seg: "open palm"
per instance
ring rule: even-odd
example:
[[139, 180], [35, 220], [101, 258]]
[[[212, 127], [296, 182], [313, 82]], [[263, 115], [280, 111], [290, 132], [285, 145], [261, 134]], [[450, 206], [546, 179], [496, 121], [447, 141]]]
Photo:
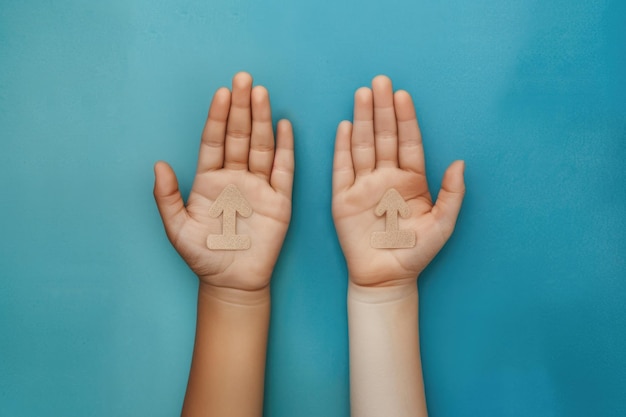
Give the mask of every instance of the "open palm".
[[[268, 285], [290, 221], [294, 161], [292, 128], [288, 121], [283, 120], [278, 123], [275, 146], [269, 97], [266, 89], [260, 86], [252, 87], [252, 79], [248, 73], [238, 73], [233, 79], [232, 93], [226, 88], [219, 89], [214, 96], [202, 137], [196, 176], [186, 206], [183, 202], [173, 170], [163, 161], [155, 165], [155, 197], [168, 237], [178, 252], [202, 281], [215, 286], [248, 290], [262, 289]], [[207, 247], [207, 236], [222, 234], [222, 219], [209, 216], [210, 208], [223, 190], [230, 184], [235, 185], [252, 208], [252, 214], [248, 217], [236, 216], [236, 234], [249, 236], [251, 244], [248, 250], [212, 250]]]
[[[464, 195], [463, 161], [456, 161], [446, 170], [436, 204], [433, 204], [426, 179], [424, 156], [421, 136], [412, 100], [406, 91], [398, 91], [394, 94], [391, 82], [388, 77], [378, 76], [372, 81], [372, 89], [363, 87], [355, 93], [354, 124], [344, 121], [338, 127], [336, 141], [333, 178], [333, 217], [338, 235], [347, 263], [351, 281], [357, 285], [376, 286], [400, 285], [415, 279], [440, 250], [452, 233]], [[385, 231], [385, 219], [375, 215], [375, 209], [386, 191], [392, 188], [396, 189], [409, 206], [411, 215], [398, 221], [400, 229], [414, 231], [416, 238], [415, 246], [407, 248], [381, 249], [372, 247], [370, 241], [372, 233]]]

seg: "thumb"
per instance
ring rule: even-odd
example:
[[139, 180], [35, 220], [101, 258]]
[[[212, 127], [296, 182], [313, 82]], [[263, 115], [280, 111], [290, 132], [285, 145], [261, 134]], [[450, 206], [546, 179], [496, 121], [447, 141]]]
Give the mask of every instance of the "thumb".
[[444, 174], [441, 188], [438, 195], [437, 200], [432, 210], [432, 214], [439, 223], [446, 238], [449, 238], [453, 231], [461, 207], [465, 192], [464, 173], [465, 165], [464, 161], [459, 160], [454, 162], [449, 166]]
[[154, 189], [154, 197], [167, 234], [170, 241], [176, 236], [187, 218], [187, 212], [184, 205], [175, 174], [171, 167], [166, 162], [160, 161], [154, 165], [155, 180]]

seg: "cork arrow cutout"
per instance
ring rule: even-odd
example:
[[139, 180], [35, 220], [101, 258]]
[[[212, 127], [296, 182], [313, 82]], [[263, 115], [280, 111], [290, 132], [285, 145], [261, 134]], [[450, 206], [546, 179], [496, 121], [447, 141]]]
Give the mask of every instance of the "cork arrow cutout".
[[374, 211], [377, 216], [381, 216], [386, 213], [386, 228], [385, 232], [373, 232], [371, 235], [370, 245], [374, 248], [379, 248], [383, 249], [390, 248], [407, 248], [414, 247], [416, 242], [415, 232], [412, 230], [400, 230], [398, 224], [398, 213], [403, 218], [407, 218], [411, 213], [409, 206], [398, 192], [393, 188], [386, 191], [379, 203]]
[[235, 185], [229, 184], [224, 189], [209, 209], [209, 216], [216, 218], [222, 215], [222, 235], [209, 235], [207, 239], [207, 245], [209, 249], [218, 250], [242, 250], [249, 249], [251, 245], [250, 237], [247, 235], [236, 235], [236, 223], [237, 213], [243, 217], [249, 217], [253, 212], [251, 206], [243, 196]]

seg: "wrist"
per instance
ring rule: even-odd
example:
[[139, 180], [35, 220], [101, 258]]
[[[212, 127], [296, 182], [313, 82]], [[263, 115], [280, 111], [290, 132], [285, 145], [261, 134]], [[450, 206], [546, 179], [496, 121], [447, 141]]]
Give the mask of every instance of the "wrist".
[[417, 285], [416, 280], [412, 280], [405, 282], [396, 282], [392, 285], [376, 286], [366, 286], [357, 284], [350, 279], [348, 286], [348, 299], [354, 301], [373, 304], [380, 304], [391, 303], [417, 295]]
[[202, 299], [217, 301], [233, 305], [245, 307], [251, 307], [264, 305], [269, 303], [271, 296], [269, 284], [261, 288], [252, 290], [247, 290], [235, 288], [217, 286], [200, 281], [199, 288], [199, 297]]
[[350, 281], [356, 285], [366, 287], [387, 287], [396, 286], [415, 285], [419, 277], [419, 273], [402, 268], [383, 266], [385, 265], [373, 265], [369, 266], [363, 265], [357, 265], [353, 266], [348, 263], [348, 276]]

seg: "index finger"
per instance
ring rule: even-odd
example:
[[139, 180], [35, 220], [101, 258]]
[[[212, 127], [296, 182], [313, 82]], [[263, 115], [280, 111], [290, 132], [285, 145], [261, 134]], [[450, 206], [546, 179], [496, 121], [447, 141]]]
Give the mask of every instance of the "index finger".
[[399, 155], [399, 168], [409, 170], [419, 174], [425, 175], [425, 162], [422, 139], [412, 99], [409, 93], [400, 89], [394, 96], [394, 101], [398, 127]]

